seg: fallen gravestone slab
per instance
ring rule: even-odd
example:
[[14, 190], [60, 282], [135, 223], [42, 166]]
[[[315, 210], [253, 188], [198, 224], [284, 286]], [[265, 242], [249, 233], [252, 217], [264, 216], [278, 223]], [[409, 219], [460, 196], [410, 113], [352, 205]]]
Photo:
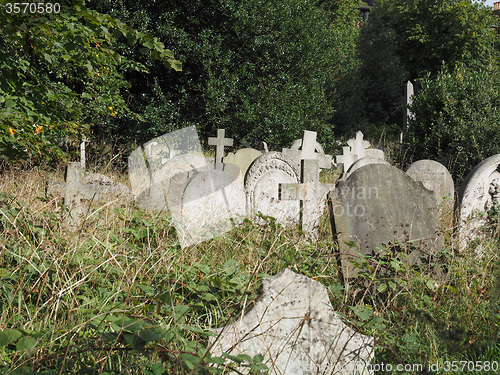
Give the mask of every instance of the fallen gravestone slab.
[[443, 203], [452, 204], [454, 200], [454, 183], [451, 175], [445, 166], [438, 162], [431, 160], [419, 160], [409, 166], [406, 173], [416, 181], [421, 181], [424, 187], [433, 192], [437, 203]]
[[437, 208], [432, 193], [402, 171], [392, 166], [379, 164], [372, 164], [360, 168], [355, 171], [344, 181], [339, 181], [335, 190], [329, 193], [329, 205], [331, 213], [332, 231], [337, 238], [341, 254], [342, 272], [345, 278], [354, 277], [357, 273], [351, 261], [358, 259], [358, 254], [365, 255], [375, 255], [379, 253], [378, 247], [383, 244], [412, 241], [415, 249], [407, 259], [410, 264], [415, 264], [422, 258], [427, 258], [445, 245], [441, 233]]
[[295, 164], [279, 152], [270, 152], [262, 155], [255, 160], [249, 168], [245, 177], [245, 190], [247, 198], [247, 211], [250, 217], [255, 219], [258, 213], [275, 218], [278, 223], [285, 226], [293, 225], [299, 223], [300, 205], [298, 201], [279, 200], [279, 183], [299, 183], [299, 171], [295, 168]]
[[491, 157], [478, 164], [465, 178], [459, 190], [457, 199], [458, 221], [457, 225], [458, 229], [459, 245], [461, 249], [476, 238], [479, 232], [487, 225], [490, 218], [489, 214], [493, 212], [492, 208], [500, 202], [500, 154]]
[[252, 357], [259, 354], [264, 355], [264, 362], [270, 369], [270, 374], [304, 375], [329, 374], [349, 375], [354, 374], [366, 375], [373, 374], [371, 366], [374, 342], [373, 338], [360, 334], [343, 323], [332, 307], [325, 287], [319, 282], [286, 269], [277, 275], [263, 279], [262, 291], [253, 308], [246, 313], [242, 318], [228, 326], [217, 330], [218, 337], [210, 340], [211, 356], [222, 356], [223, 352], [231, 355], [246, 354]]

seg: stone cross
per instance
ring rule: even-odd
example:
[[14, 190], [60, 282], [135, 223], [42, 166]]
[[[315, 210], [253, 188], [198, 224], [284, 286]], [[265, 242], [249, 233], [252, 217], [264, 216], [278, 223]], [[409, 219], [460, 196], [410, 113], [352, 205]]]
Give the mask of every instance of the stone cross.
[[283, 148], [282, 154], [289, 158], [298, 162], [298, 166], [300, 167], [301, 160], [308, 159], [316, 159], [319, 161], [318, 168], [329, 169], [332, 167], [332, 155], [325, 155], [322, 151], [322, 147], [320, 152], [315, 152], [316, 146], [316, 137], [317, 133], [312, 131], [305, 130], [303, 133], [303, 139], [295, 142], [290, 149]]
[[97, 174], [90, 174], [85, 176], [81, 162], [72, 162], [68, 164], [65, 175], [65, 182], [55, 181], [48, 181], [46, 187], [46, 193], [58, 195], [63, 197], [63, 201], [68, 209], [68, 214], [66, 222], [69, 229], [74, 230], [78, 228], [84, 221], [85, 215], [88, 209], [88, 204], [84, 201], [108, 201], [112, 196], [124, 200], [132, 200], [132, 194], [125, 185], [115, 182], [103, 175]]
[[370, 157], [378, 159], [385, 159], [384, 154], [382, 150], [374, 149], [367, 149], [370, 145], [369, 141], [363, 140], [363, 134], [361, 131], [357, 131], [355, 139], [351, 139], [347, 142], [348, 146], [343, 148], [343, 155], [336, 156], [336, 164], [344, 164], [344, 173], [346, 173], [354, 162], [364, 157]]
[[208, 142], [209, 145], [216, 146], [215, 164], [217, 170], [222, 170], [222, 161], [224, 154], [224, 146], [233, 146], [233, 139], [229, 138], [225, 138], [225, 129], [217, 129], [217, 137], [209, 137]]
[[300, 223], [301, 229], [315, 237], [316, 237], [319, 226], [319, 219], [323, 213], [327, 193], [333, 189], [336, 184], [323, 184], [319, 182], [319, 161], [316, 159], [306, 159], [301, 161], [301, 183], [279, 184], [279, 200], [300, 200]]

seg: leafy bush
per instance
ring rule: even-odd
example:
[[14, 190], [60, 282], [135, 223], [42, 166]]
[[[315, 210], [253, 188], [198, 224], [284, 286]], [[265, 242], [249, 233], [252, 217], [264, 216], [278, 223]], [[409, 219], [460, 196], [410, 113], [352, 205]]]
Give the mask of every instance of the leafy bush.
[[408, 144], [413, 152], [413, 158], [418, 159], [429, 158], [439, 161], [449, 168], [454, 177], [459, 180], [481, 161], [490, 156], [500, 153], [500, 144], [496, 141], [500, 135], [500, 69], [495, 65], [475, 70], [468, 69], [465, 65], [459, 64], [452, 72], [444, 66], [440, 72], [434, 79], [429, 76], [419, 82], [421, 87], [414, 99], [412, 109], [415, 114], [415, 118], [410, 125]]

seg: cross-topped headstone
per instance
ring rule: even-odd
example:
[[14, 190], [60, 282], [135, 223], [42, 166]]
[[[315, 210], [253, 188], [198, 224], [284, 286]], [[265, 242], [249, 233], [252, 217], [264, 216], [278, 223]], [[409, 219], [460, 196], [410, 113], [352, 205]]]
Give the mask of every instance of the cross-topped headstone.
[[319, 161], [316, 159], [306, 159], [301, 161], [301, 183], [288, 183], [279, 185], [279, 200], [300, 200], [300, 223], [301, 229], [315, 237], [316, 237], [319, 226], [319, 220], [324, 211], [327, 193], [333, 189], [336, 184], [323, 184], [319, 182], [319, 175], [317, 172], [319, 168]]
[[363, 134], [361, 131], [357, 131], [355, 139], [351, 139], [347, 142], [349, 146], [343, 148], [343, 155], [336, 156], [336, 164], [344, 164], [344, 173], [346, 173], [354, 162], [362, 158], [367, 157], [371, 157], [377, 159], [385, 159], [383, 151], [378, 149], [367, 149], [370, 145], [369, 141], [363, 140]]
[[67, 226], [73, 230], [78, 228], [82, 223], [89, 206], [84, 201], [99, 201], [108, 200], [113, 197], [124, 199], [132, 199], [132, 195], [129, 189], [125, 185], [115, 182], [103, 175], [95, 173], [84, 175], [81, 162], [71, 162], [67, 167], [65, 175], [65, 182], [53, 181], [47, 181], [46, 193], [61, 196], [68, 210], [68, 215], [66, 221]]
[[215, 164], [217, 170], [222, 170], [222, 159], [224, 155], [224, 146], [233, 146], [233, 139], [229, 138], [225, 138], [225, 129], [217, 129], [217, 137], [209, 137], [208, 142], [209, 145], [216, 146]]
[[287, 157], [293, 160], [297, 163], [297, 167], [300, 168], [301, 164], [301, 160], [308, 159], [317, 159], [319, 162], [317, 167], [324, 169], [330, 169], [332, 166], [332, 156], [324, 154], [322, 147], [316, 141], [317, 132], [304, 130], [303, 133], [303, 138], [294, 142], [290, 149], [283, 148], [282, 153]]

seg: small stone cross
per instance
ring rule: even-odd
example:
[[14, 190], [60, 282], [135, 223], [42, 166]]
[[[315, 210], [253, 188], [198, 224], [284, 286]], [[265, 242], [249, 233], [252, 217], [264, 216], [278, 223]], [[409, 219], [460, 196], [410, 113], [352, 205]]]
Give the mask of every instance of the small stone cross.
[[343, 164], [344, 173], [346, 173], [354, 162], [364, 157], [371, 157], [380, 159], [384, 159], [384, 155], [382, 150], [376, 149], [367, 149], [370, 147], [370, 143], [363, 139], [363, 134], [361, 131], [357, 131], [355, 139], [351, 139], [347, 142], [349, 146], [343, 148], [343, 155], [336, 156], [336, 164]]
[[288, 183], [279, 185], [279, 200], [300, 200], [300, 223], [301, 229], [313, 236], [317, 238], [317, 233], [319, 226], [319, 220], [325, 207], [326, 197], [327, 193], [333, 189], [336, 184], [323, 184], [319, 182], [319, 161], [316, 159], [307, 159], [301, 161], [301, 183]]
[[224, 146], [233, 146], [233, 139], [229, 138], [225, 138], [225, 129], [217, 129], [217, 137], [209, 137], [208, 142], [209, 145], [216, 146], [215, 164], [217, 170], [222, 170], [222, 161], [224, 154]]

